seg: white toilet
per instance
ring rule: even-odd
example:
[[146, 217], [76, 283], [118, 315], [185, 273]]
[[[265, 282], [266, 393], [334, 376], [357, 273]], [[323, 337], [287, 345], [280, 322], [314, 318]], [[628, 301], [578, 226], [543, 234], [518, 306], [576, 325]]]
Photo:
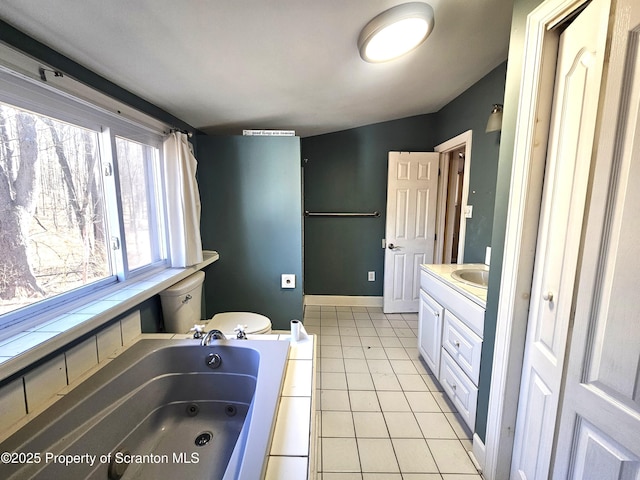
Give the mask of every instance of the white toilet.
[[166, 332], [179, 333], [188, 333], [195, 324], [205, 324], [205, 331], [216, 329], [221, 331], [229, 338], [234, 338], [236, 334], [233, 330], [239, 325], [246, 325], [245, 334], [267, 334], [271, 332], [272, 326], [270, 319], [266, 316], [250, 312], [227, 312], [215, 314], [211, 320], [201, 320], [201, 307], [202, 289], [205, 275], [203, 271], [198, 271], [160, 293], [165, 328]]

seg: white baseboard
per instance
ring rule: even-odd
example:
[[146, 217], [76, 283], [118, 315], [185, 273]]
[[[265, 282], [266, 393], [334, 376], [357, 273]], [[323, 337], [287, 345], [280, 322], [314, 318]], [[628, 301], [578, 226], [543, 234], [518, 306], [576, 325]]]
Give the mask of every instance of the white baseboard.
[[339, 306], [352, 306], [375, 307], [383, 307], [383, 297], [371, 296], [341, 296], [319, 295], [304, 295], [304, 305], [309, 305], [320, 306], [324, 305]]
[[477, 434], [473, 434], [473, 444], [472, 459], [475, 460], [476, 466], [480, 471], [485, 471], [486, 457], [486, 449], [485, 445]]

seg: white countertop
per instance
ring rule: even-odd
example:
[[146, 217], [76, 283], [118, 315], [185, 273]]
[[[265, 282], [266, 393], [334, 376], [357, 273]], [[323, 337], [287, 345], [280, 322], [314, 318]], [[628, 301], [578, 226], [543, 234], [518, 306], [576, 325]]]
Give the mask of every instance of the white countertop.
[[420, 266], [425, 272], [437, 278], [482, 307], [486, 308], [487, 288], [476, 287], [457, 280], [452, 277], [452, 273], [457, 270], [467, 268], [489, 268], [483, 264], [424, 264]]

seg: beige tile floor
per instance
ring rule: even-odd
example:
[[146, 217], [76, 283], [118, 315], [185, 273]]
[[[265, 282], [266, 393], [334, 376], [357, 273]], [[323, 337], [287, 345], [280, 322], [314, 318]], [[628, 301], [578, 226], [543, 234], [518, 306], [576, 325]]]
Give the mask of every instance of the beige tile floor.
[[482, 480], [467, 452], [472, 447], [471, 436], [431, 373], [420, 359], [416, 346], [418, 323], [417, 314], [384, 314], [380, 308], [316, 306], [306, 306], [304, 317], [306, 331], [319, 335], [317, 389], [317, 408], [319, 412], [318, 480]]

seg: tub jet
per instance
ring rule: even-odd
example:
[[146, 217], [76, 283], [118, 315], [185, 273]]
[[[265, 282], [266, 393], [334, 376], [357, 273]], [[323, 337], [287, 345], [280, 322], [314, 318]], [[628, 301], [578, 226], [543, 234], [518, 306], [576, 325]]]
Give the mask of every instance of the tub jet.
[[186, 412], [189, 417], [194, 417], [198, 415], [199, 411], [199, 406], [196, 404], [189, 404], [186, 409]]

